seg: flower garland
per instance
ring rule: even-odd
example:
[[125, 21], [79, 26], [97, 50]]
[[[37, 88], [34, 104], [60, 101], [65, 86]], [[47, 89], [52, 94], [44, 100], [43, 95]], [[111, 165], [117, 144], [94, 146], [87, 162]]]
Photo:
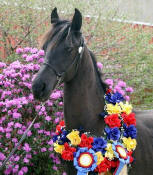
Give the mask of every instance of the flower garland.
[[108, 89], [105, 95], [105, 112], [101, 113], [100, 116], [105, 118], [104, 119], [106, 126], [104, 129], [104, 137], [94, 137], [89, 134], [91, 133], [86, 133], [79, 130], [75, 129], [71, 131], [67, 131], [65, 127], [64, 121], [62, 121], [57, 125], [56, 130], [56, 134], [53, 138], [54, 144], [54, 149], [57, 153], [61, 154], [62, 159], [69, 161], [73, 161], [74, 166], [77, 170], [77, 175], [87, 175], [88, 172], [93, 171], [100, 173], [102, 173], [110, 171], [114, 171], [114, 175], [119, 175], [125, 164], [126, 165], [130, 165], [134, 160], [132, 156], [134, 150], [135, 150], [137, 142], [136, 141], [137, 132], [136, 127], [136, 120], [135, 115], [132, 111], [132, 106], [126, 101], [122, 95], [118, 92], [114, 93], [109, 89]]

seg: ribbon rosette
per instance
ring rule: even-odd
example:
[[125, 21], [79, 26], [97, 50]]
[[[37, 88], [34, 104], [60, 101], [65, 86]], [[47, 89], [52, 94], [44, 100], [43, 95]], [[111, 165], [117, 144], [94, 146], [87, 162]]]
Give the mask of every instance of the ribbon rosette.
[[77, 175], [88, 175], [86, 174], [90, 171], [93, 171], [97, 166], [97, 157], [95, 153], [92, 149], [89, 149], [85, 147], [86, 148], [79, 148], [75, 155], [74, 160], [74, 165], [77, 170], [78, 170]]
[[113, 143], [112, 146], [112, 148], [117, 159], [118, 157], [119, 161], [120, 162], [113, 175], [119, 175], [125, 164], [129, 164], [130, 160], [130, 156], [129, 158], [128, 153], [121, 143]]

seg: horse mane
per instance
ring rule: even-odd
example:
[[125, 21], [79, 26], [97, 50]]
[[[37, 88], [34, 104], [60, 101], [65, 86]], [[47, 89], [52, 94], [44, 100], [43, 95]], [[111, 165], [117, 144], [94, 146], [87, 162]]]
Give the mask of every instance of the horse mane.
[[92, 58], [92, 60], [94, 67], [95, 70], [100, 83], [100, 84], [102, 87], [104, 91], [105, 94], [108, 87], [108, 85], [104, 82], [103, 77], [103, 73], [98, 70], [96, 57], [92, 51], [90, 50], [89, 50], [91, 58]]

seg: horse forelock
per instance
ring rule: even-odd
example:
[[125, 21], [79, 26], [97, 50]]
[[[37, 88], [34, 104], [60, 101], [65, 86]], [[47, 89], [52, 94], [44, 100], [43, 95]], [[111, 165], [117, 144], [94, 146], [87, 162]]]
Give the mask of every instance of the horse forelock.
[[50, 42], [51, 41], [53, 41], [53, 45], [49, 47], [52, 47], [56, 45], [63, 40], [66, 36], [68, 32], [68, 30], [70, 26], [70, 21], [66, 20], [59, 20], [57, 23], [53, 24], [49, 31], [47, 31], [44, 35], [42, 40], [40, 46], [44, 51]]

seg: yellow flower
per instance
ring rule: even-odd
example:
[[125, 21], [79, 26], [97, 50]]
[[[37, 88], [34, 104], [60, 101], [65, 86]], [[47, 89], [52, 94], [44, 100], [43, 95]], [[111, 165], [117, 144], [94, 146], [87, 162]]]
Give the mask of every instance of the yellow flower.
[[67, 138], [70, 140], [72, 145], [79, 145], [81, 143], [81, 139], [79, 135], [79, 131], [75, 131], [73, 130], [72, 132], [67, 135]]
[[56, 143], [54, 143], [54, 148], [55, 152], [62, 154], [62, 153], [64, 149], [64, 145], [60, 145]]
[[105, 147], [106, 151], [105, 156], [106, 157], [111, 160], [114, 158], [114, 152], [112, 148], [112, 145], [109, 143], [108, 142], [106, 149]]
[[126, 147], [128, 151], [134, 150], [135, 149], [137, 144], [136, 139], [132, 139], [131, 137], [125, 138], [127, 137], [123, 137], [122, 139], [125, 147]]
[[132, 105], [127, 102], [124, 104], [122, 103], [124, 102], [121, 102], [119, 103], [122, 109], [122, 112], [126, 112], [124, 113], [129, 114], [132, 112]]
[[97, 165], [99, 165], [104, 159], [104, 158], [101, 152], [99, 151], [100, 152], [96, 152], [95, 154], [97, 157]]
[[108, 114], [120, 114], [121, 112], [121, 108], [119, 104], [117, 102], [115, 105], [111, 104], [107, 104], [106, 107], [106, 111], [107, 109]]

